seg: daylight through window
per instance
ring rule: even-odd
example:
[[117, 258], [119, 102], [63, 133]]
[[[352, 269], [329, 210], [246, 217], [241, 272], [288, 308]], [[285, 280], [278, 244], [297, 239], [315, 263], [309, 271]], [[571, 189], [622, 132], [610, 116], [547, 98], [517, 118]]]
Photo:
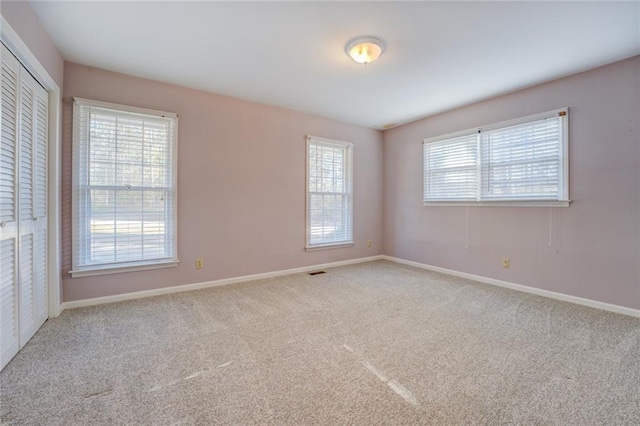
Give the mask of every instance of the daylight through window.
[[568, 205], [568, 108], [545, 113], [434, 138], [425, 139], [423, 147], [424, 163], [424, 204], [456, 203], [460, 202], [492, 205], [496, 203], [542, 205]]
[[73, 242], [73, 275], [79, 275], [88, 271], [157, 265], [174, 266], [177, 261], [176, 246], [176, 165], [175, 161], [177, 118], [175, 114], [160, 112], [79, 99], [74, 99]]
[[352, 159], [353, 145], [349, 143], [314, 137], [307, 137], [307, 249], [347, 244], [353, 244], [352, 218]]

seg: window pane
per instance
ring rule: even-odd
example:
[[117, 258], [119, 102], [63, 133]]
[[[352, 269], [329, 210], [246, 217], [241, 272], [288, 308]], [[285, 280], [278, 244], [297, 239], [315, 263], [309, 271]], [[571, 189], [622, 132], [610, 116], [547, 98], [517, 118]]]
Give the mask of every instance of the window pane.
[[464, 136], [426, 144], [424, 146], [424, 201], [455, 200], [475, 200], [477, 196], [478, 151], [477, 140], [477, 133]]
[[74, 183], [77, 195], [74, 199], [74, 269], [107, 264], [118, 266], [123, 263], [176, 258], [174, 239], [175, 220], [174, 209], [175, 189], [173, 171], [173, 123], [176, 119], [130, 112], [90, 105], [90, 100], [74, 105], [74, 119], [77, 137], [74, 141], [77, 153], [74, 157]]
[[324, 143], [322, 141], [310, 140], [308, 144], [307, 186], [308, 192], [307, 218], [308, 234], [307, 246], [330, 244], [338, 244], [352, 241], [352, 222], [351, 205], [352, 201], [351, 186], [350, 158], [352, 149], [350, 144]]
[[423, 147], [424, 175], [424, 202], [457, 201], [481, 202], [486, 201], [565, 201], [568, 194], [566, 151], [568, 142], [565, 135], [568, 117], [567, 110], [563, 109], [494, 125], [485, 126], [488, 130], [469, 131], [468, 135], [425, 142]]
[[560, 117], [546, 119], [505, 128], [484, 132], [481, 139], [482, 157], [482, 176], [483, 180], [482, 197], [486, 199], [522, 199], [558, 199], [560, 179], [561, 130]]

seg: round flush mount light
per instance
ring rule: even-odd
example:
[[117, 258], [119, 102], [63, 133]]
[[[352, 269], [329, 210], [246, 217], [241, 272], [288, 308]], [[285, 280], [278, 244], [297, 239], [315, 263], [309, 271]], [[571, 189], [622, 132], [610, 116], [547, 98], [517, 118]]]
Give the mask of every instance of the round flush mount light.
[[378, 59], [378, 58], [385, 49], [384, 43], [378, 38], [369, 36], [361, 36], [353, 39], [348, 42], [345, 47], [345, 51], [356, 63], [367, 64], [373, 62]]

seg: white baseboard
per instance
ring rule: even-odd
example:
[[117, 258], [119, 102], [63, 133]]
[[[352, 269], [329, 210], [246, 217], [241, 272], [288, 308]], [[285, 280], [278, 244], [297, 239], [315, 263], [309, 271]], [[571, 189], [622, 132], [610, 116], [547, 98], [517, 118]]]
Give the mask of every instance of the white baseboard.
[[423, 269], [468, 279], [479, 282], [537, 295], [540, 296], [568, 302], [621, 314], [630, 316], [640, 318], [640, 310], [607, 303], [551, 291], [536, 288], [504, 281], [472, 274], [444, 268], [384, 255], [381, 255], [382, 259]]
[[599, 309], [630, 316], [640, 318], [640, 310], [579, 297], [536, 288], [458, 271], [407, 260], [385, 255], [367, 257], [335, 262], [290, 269], [217, 280], [162, 288], [95, 298], [64, 302], [60, 307], [60, 313], [64, 310], [117, 302], [122, 301], [214, 287], [305, 272], [378, 260], [386, 260], [436, 272], [468, 279], [479, 282], [545, 297]]
[[64, 310], [117, 302], [122, 301], [156, 296], [220, 286], [249, 281], [307, 272], [323, 269], [379, 260], [384, 259], [383, 255], [373, 256], [310, 266], [243, 276], [198, 283], [175, 286], [135, 292], [102, 297], [65, 302], [61, 305], [60, 312]]

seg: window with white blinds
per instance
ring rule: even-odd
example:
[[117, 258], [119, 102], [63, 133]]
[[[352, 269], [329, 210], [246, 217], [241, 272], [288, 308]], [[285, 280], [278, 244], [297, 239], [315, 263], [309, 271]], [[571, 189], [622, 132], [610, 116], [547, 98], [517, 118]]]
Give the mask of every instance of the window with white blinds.
[[339, 141], [307, 136], [307, 193], [306, 248], [310, 249], [340, 245], [353, 244], [353, 207], [352, 160], [353, 144]]
[[177, 114], [168, 113], [74, 98], [73, 213], [73, 276], [155, 267], [177, 266], [177, 168], [176, 155], [177, 133]]
[[425, 180], [424, 184], [425, 200], [475, 200], [478, 192], [478, 146], [476, 133], [425, 144], [424, 149]]
[[423, 147], [424, 163], [424, 204], [455, 202], [462, 202], [493, 205], [497, 202], [537, 205], [568, 205], [568, 108], [557, 110], [434, 138], [425, 139]]

